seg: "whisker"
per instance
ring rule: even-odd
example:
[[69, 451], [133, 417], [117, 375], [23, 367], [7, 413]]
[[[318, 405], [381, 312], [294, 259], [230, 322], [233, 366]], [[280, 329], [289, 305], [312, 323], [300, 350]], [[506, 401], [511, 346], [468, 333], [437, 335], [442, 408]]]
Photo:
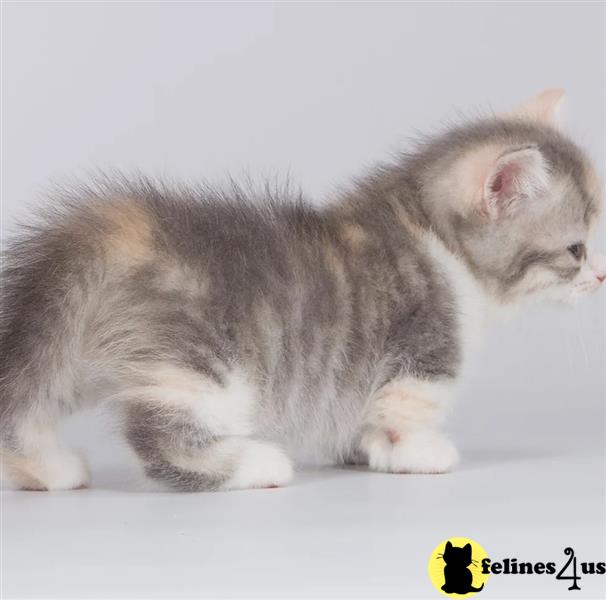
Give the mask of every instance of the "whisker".
[[580, 347], [581, 347], [586, 366], [590, 366], [590, 360], [586, 345], [581, 330], [580, 324], [581, 324], [580, 320], [580, 316], [577, 312], [575, 315], [576, 319], [577, 327], [575, 327], [575, 332], [578, 339]]

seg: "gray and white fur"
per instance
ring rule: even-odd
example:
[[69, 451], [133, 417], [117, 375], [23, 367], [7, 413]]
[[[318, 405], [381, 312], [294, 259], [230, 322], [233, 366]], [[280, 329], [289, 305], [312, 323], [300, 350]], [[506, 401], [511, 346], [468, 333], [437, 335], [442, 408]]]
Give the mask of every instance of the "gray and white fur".
[[62, 194], [37, 224], [24, 227], [5, 252], [0, 330], [0, 451], [5, 474], [20, 488], [52, 490], [87, 486], [89, 474], [82, 456], [60, 443], [56, 431], [63, 417], [102, 401], [120, 415], [125, 437], [142, 461], [147, 475], [177, 490], [198, 491], [286, 485], [292, 475], [291, 453], [307, 451], [336, 462], [362, 462], [379, 471], [436, 473], [452, 469], [458, 454], [440, 426], [486, 313], [531, 299], [571, 300], [597, 289], [606, 276], [604, 262], [589, 254], [588, 237], [599, 212], [600, 192], [595, 173], [584, 153], [550, 123], [561, 93], [548, 90], [514, 113], [467, 123], [429, 140], [392, 163], [375, 168], [324, 208], [316, 208], [297, 195], [277, 192], [246, 193], [241, 189], [175, 188], [143, 180], [107, 179]]

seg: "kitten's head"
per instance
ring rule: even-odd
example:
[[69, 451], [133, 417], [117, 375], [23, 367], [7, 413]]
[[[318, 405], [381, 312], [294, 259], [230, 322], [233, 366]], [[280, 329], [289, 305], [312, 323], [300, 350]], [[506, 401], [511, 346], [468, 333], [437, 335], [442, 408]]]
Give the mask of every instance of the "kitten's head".
[[545, 298], [571, 302], [598, 289], [606, 277], [606, 260], [593, 253], [590, 236], [600, 213], [601, 194], [598, 178], [588, 158], [575, 144], [556, 129], [553, 123], [554, 111], [562, 96], [558, 90], [550, 90], [538, 96], [521, 108], [507, 115], [480, 121], [451, 131], [428, 148], [427, 153], [435, 158], [431, 167], [422, 176], [422, 184], [429, 194], [433, 219], [450, 246], [464, 258], [481, 284], [499, 303], [508, 304], [528, 298]]
[[451, 542], [447, 541], [444, 549], [443, 556], [445, 563], [451, 566], [466, 567], [470, 565], [472, 561], [472, 547], [469, 543], [462, 547], [453, 546]]

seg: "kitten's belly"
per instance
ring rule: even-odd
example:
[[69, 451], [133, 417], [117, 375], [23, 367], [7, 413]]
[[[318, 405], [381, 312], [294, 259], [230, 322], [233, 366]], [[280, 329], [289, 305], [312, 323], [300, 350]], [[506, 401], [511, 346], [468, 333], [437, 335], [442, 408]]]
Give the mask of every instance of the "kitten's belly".
[[360, 430], [369, 394], [349, 389], [338, 391], [326, 381], [325, 385], [293, 387], [286, 396], [276, 393], [260, 395], [255, 423], [255, 430], [260, 437], [278, 443], [300, 462], [311, 463], [320, 463], [340, 461], [349, 455]]

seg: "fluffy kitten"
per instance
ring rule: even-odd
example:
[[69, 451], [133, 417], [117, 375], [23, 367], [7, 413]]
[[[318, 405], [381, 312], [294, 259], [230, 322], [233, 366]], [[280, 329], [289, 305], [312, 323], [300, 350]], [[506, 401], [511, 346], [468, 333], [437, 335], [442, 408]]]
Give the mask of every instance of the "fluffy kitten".
[[1, 453], [6, 473], [21, 488], [51, 490], [83, 487], [90, 479], [83, 459], [56, 439], [59, 420], [84, 406], [104, 400], [122, 415], [125, 435], [143, 463], [147, 475], [177, 490], [197, 491], [286, 485], [293, 473], [287, 450], [310, 448], [335, 461], [367, 462], [372, 469], [396, 473], [438, 473], [452, 469], [458, 452], [439, 427], [486, 307], [511, 305], [533, 297], [570, 300], [597, 289], [606, 276], [606, 268], [588, 254], [587, 239], [598, 214], [600, 194], [595, 173], [581, 150], [549, 124], [561, 93], [548, 90], [514, 114], [470, 122], [426, 142], [414, 152], [360, 180], [328, 208], [315, 208], [299, 198], [247, 197], [239, 190], [170, 189], [147, 182], [104, 182], [65, 196], [40, 225], [30, 226], [7, 247], [1, 327], [0, 393]]

